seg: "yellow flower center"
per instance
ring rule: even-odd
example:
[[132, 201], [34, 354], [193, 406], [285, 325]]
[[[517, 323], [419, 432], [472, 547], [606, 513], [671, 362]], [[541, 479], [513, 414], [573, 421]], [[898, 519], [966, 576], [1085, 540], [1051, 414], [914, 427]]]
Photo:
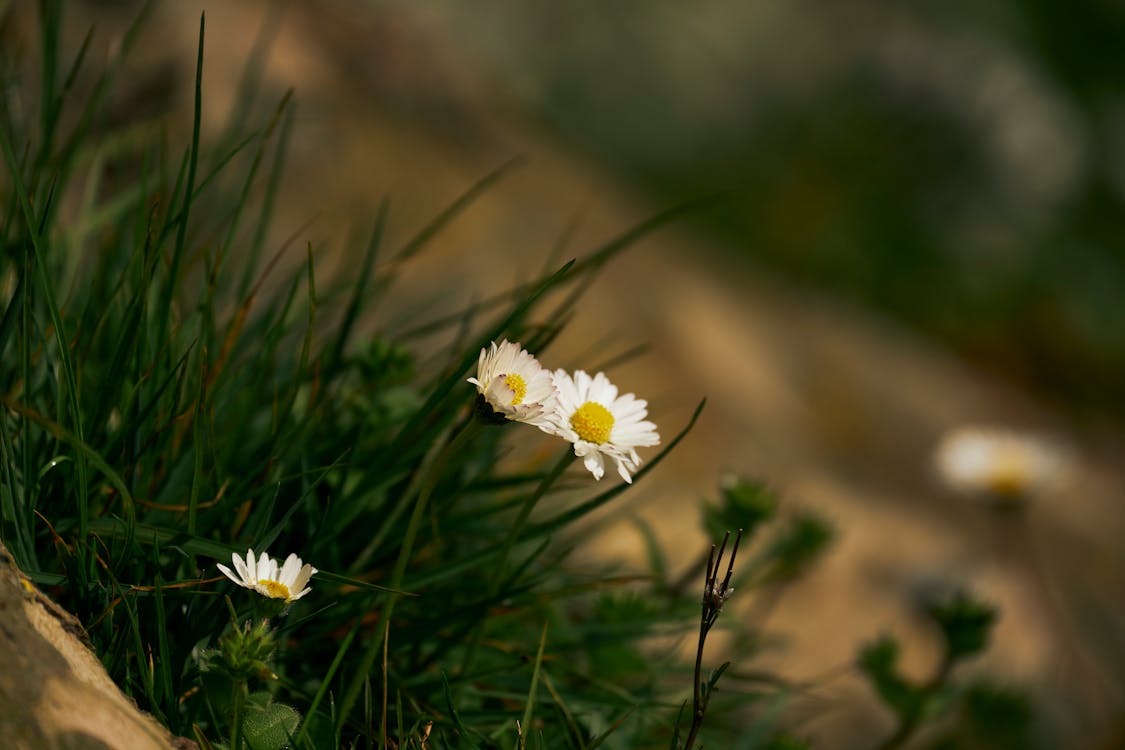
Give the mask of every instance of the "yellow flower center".
[[570, 425], [582, 440], [597, 444], [608, 442], [614, 422], [614, 417], [607, 408], [600, 404], [593, 402], [586, 402], [575, 411], [570, 419]]
[[1016, 497], [1022, 495], [1028, 489], [1029, 475], [1025, 457], [1013, 451], [1009, 451], [1000, 453], [986, 480], [986, 484], [989, 491], [996, 495], [1006, 497]]
[[510, 405], [519, 405], [523, 400], [526, 395], [527, 389], [527, 384], [520, 374], [512, 373], [501, 376], [508, 388], [512, 390], [514, 395]]
[[287, 586], [277, 581], [266, 579], [262, 579], [258, 581], [258, 585], [263, 588], [267, 596], [271, 598], [288, 600], [290, 597], [290, 592]]

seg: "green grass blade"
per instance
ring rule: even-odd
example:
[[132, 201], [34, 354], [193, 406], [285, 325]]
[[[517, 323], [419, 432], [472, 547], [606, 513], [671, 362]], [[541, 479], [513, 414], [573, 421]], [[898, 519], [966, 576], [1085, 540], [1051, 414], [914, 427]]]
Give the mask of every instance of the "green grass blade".
[[187, 525], [187, 533], [194, 536], [196, 532], [196, 526], [200, 493], [204, 482], [204, 422], [206, 411], [207, 356], [201, 349], [198, 389], [195, 397], [194, 414], [192, 424], [193, 444], [192, 449], [194, 460], [188, 502]]
[[61, 108], [60, 98], [57, 89], [57, 75], [60, 31], [62, 26], [62, 7], [61, 0], [42, 0], [39, 4], [41, 13], [40, 32], [41, 56], [42, 65], [40, 79], [40, 117], [41, 135], [40, 154], [36, 161], [37, 165], [43, 165], [50, 154]]
[[532, 677], [521, 724], [522, 728], [520, 739], [521, 749], [526, 747], [526, 733], [532, 731], [534, 710], [537, 699], [537, 693], [541, 675], [542, 663], [548, 629], [548, 623], [544, 621], [533, 668]]
[[[16, 470], [14, 466], [13, 446], [6, 420], [0, 418], [0, 475], [3, 479], [3, 484], [0, 488], [0, 538], [11, 551], [23, 571], [34, 571], [38, 569], [30, 517], [30, 509], [18, 501]], [[9, 536], [3, 532], [9, 522], [14, 530], [14, 537]]]
[[442, 211], [405, 245], [394, 257], [395, 262], [402, 262], [417, 254], [425, 245], [454, 219], [470, 206], [474, 201], [515, 168], [524, 162], [524, 157], [514, 157], [487, 174], [454, 200], [447, 208]]
[[[7, 131], [0, 128], [0, 147], [8, 164], [14, 190], [24, 217], [34, 255], [34, 266], [42, 288], [54, 332], [64, 379], [64, 391], [73, 422], [76, 441], [84, 445], [82, 415], [79, 406], [79, 392], [68, 339], [45, 263], [45, 253], [40, 225], [36, 220], [25, 185], [21, 177]], [[88, 573], [88, 561], [86, 557], [87, 542], [86, 535], [89, 518], [86, 460], [81, 452], [76, 460], [78, 479], [77, 495], [80, 558], [81, 564], [79, 579], [84, 582]]]
[[363, 305], [367, 299], [366, 293], [368, 288], [370, 276], [383, 238], [389, 207], [389, 200], [385, 197], [380, 203], [371, 234], [349, 303], [327, 356], [325, 369], [330, 372], [335, 371], [342, 359], [346, 345]]
[[[234, 213], [228, 223], [228, 230], [222, 246], [230, 253], [234, 245], [235, 238], [240, 227], [243, 209], [249, 202], [250, 192], [264, 157], [266, 148], [276, 128], [290, 104], [293, 92], [291, 88], [285, 93], [262, 134], [258, 137], [259, 141], [258, 147], [255, 151], [250, 167], [244, 180], [241, 192], [234, 204]], [[226, 163], [222, 163], [215, 170], [216, 175]], [[241, 148], [241, 143], [236, 151]]]
[[464, 724], [455, 705], [452, 692], [447, 676], [444, 671], [441, 674], [441, 678], [447, 710], [453, 723], [454, 727], [460, 734], [460, 738], [463, 743], [467, 743], [472, 750], [480, 750], [480, 746], [472, 739], [472, 735], [479, 735]]
[[[295, 741], [300, 742], [306, 737], [309, 723], [314, 716], [324, 698], [327, 694], [332, 681], [352, 643], [359, 631], [362, 624], [362, 618], [356, 618], [354, 624], [340, 644], [334, 658], [323, 677], [295, 736]], [[319, 576], [323, 572], [318, 572]]]
[[87, 462], [103, 474], [112, 487], [118, 492], [122, 502], [122, 509], [128, 519], [133, 519], [135, 515], [133, 498], [123, 479], [98, 452], [79, 437], [58, 423], [42, 415], [23, 404], [15, 401], [5, 395], [0, 395], [0, 402], [13, 411], [24, 416], [46, 430], [49, 434], [74, 448], [76, 452], [75, 464], [81, 465]]
[[265, 193], [263, 197], [254, 234], [249, 246], [244, 272], [238, 288], [239, 298], [246, 298], [251, 292], [254, 276], [258, 269], [260, 257], [271, 222], [276, 199], [284, 170], [285, 158], [292, 129], [294, 107], [290, 105], [283, 110], [285, 114], [281, 122], [281, 130], [275, 146]]
[[167, 336], [168, 318], [171, 311], [172, 303], [179, 281], [179, 272], [185, 247], [191, 207], [195, 193], [195, 183], [200, 147], [200, 133], [202, 109], [202, 82], [205, 30], [205, 13], [201, 13], [200, 18], [195, 78], [192, 138], [189, 154], [187, 178], [181, 210], [177, 218], [177, 232], [171, 258], [171, 264], [163, 298], [165, 303], [160, 306], [160, 319], [156, 329], [158, 337], [162, 339]]
[[[153, 680], [158, 687], [157, 692], [162, 695], [165, 705], [172, 706], [174, 699], [171, 670], [172, 666], [168, 644], [169, 625], [164, 604], [164, 597], [161, 578], [158, 573], [154, 580], [154, 597], [156, 613], [156, 633], [159, 662], [157, 666], [158, 679]], [[157, 547], [153, 548], [153, 568], [158, 570], [157, 553]]]

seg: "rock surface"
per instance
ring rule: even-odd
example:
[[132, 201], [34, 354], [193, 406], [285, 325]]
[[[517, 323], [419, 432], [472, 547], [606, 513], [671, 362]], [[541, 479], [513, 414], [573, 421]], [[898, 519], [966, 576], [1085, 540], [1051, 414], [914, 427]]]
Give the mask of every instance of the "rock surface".
[[174, 740], [170, 733], [150, 716], [142, 712], [114, 684], [91, 649], [79, 622], [44, 595], [18, 570], [4, 545], [0, 542], [0, 666], [0, 705], [0, 734], [4, 747], [16, 750], [187, 750], [196, 744], [183, 740]]

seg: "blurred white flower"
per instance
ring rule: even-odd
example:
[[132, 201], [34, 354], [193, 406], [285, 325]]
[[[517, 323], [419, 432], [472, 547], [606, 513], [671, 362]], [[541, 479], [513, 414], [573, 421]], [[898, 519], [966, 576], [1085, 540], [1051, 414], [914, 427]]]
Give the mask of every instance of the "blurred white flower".
[[608, 457], [613, 461], [620, 476], [628, 483], [642, 462], [634, 448], [659, 445], [660, 440], [654, 424], [645, 420], [648, 402], [636, 398], [632, 393], [619, 396], [618, 390], [602, 372], [592, 377], [579, 369], [572, 378], [565, 370], [556, 370], [553, 381], [558, 390], [557, 407], [548, 425], [541, 428], [574, 444], [575, 455], [584, 459], [585, 466], [599, 481], [605, 471], [604, 459]]
[[254, 550], [250, 549], [244, 559], [236, 553], [232, 554], [232, 562], [237, 573], [221, 564], [216, 565], [222, 573], [240, 586], [253, 590], [268, 598], [284, 600], [288, 604], [306, 595], [312, 589], [307, 585], [309, 580], [318, 570], [309, 564], [302, 565], [301, 559], [292, 553], [287, 557], [284, 564], [279, 570], [277, 560], [272, 559], [264, 552], [256, 560]]
[[1070, 453], [1060, 445], [1040, 436], [999, 428], [967, 426], [951, 430], [941, 440], [935, 452], [935, 464], [944, 482], [956, 491], [989, 496], [995, 499], [1019, 500], [1058, 486], [1065, 481], [1072, 462]]
[[541, 427], [555, 407], [556, 390], [551, 373], [543, 368], [536, 358], [523, 349], [519, 344], [503, 340], [499, 344], [492, 342], [490, 347], [481, 350], [478, 361], [477, 376], [467, 380], [477, 387], [478, 392], [495, 414], [504, 419], [523, 422]]

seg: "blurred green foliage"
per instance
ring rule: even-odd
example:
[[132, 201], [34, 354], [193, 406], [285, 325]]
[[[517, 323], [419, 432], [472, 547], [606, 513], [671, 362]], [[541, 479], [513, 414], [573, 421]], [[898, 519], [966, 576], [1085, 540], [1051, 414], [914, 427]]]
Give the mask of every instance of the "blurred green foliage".
[[1033, 739], [1034, 713], [1029, 696], [1023, 691], [985, 681], [975, 681], [966, 688], [960, 702], [957, 720], [951, 729], [942, 733], [938, 740], [931, 745], [932, 750], [1025, 750], [1037, 746]]
[[983, 651], [987, 644], [990, 630], [996, 619], [997, 615], [995, 607], [976, 600], [962, 592], [958, 592], [947, 601], [937, 603], [930, 608], [930, 614], [942, 632], [946, 648], [951, 658], [955, 660], [969, 657]]
[[996, 747], [1022, 747], [1030, 733], [1032, 715], [1025, 698], [1016, 692], [1000, 690], [978, 682], [963, 686], [954, 679], [954, 669], [986, 648], [996, 616], [996, 609], [962, 590], [936, 600], [927, 609], [928, 617], [941, 633], [943, 646], [940, 661], [930, 677], [924, 680], [909, 680], [899, 669], [900, 646], [896, 637], [885, 635], [862, 647], [857, 658], [857, 666], [883, 704], [896, 717], [896, 729], [878, 748], [885, 750], [906, 746], [924, 723], [954, 716], [953, 729], [946, 731], [937, 745], [944, 748], [973, 747], [981, 734]]
[[761, 524], [768, 521], [775, 515], [779, 501], [775, 493], [765, 484], [759, 481], [747, 480], [734, 476], [728, 476], [720, 484], [720, 502], [716, 504], [708, 503], [703, 504], [703, 521], [710, 537], [716, 539], [721, 538], [724, 532], [734, 529], [741, 529], [748, 541]]

